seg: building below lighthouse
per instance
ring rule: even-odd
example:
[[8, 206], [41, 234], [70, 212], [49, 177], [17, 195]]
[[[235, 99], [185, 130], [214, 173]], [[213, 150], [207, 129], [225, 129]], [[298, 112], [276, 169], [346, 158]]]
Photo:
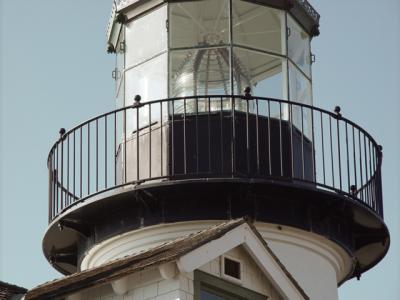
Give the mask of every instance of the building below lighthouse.
[[42, 299], [188, 299], [271, 299], [275, 300], [286, 299], [310, 299], [306, 293], [273, 252], [254, 226], [242, 218], [222, 223], [196, 233], [185, 236], [135, 254], [111, 261], [88, 270], [70, 275], [65, 278], [48, 283], [31, 290], [26, 296], [25, 300]]
[[383, 216], [382, 181], [382, 148], [367, 131], [343, 115], [339, 106], [332, 111], [315, 106], [312, 94], [312, 63], [311, 40], [319, 35], [319, 15], [306, 0], [200, 0], [194, 1], [120, 0], [114, 2], [107, 35], [108, 51], [117, 57], [114, 71], [116, 109], [93, 118], [71, 129], [61, 128], [59, 138], [51, 149], [47, 161], [49, 173], [49, 224], [43, 239], [43, 252], [49, 263], [66, 277], [39, 286], [27, 292], [24, 299], [214, 300], [295, 299], [338, 300], [338, 286], [354, 277], [359, 277], [380, 262], [389, 249], [390, 238]]

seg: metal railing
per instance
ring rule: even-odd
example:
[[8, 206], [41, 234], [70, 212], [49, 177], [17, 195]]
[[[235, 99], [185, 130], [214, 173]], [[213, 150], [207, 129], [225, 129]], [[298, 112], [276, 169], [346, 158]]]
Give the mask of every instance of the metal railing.
[[319, 23], [320, 17], [320, 16], [316, 10], [313, 7], [307, 0], [296, 0], [303, 8], [310, 17], [317, 23]]
[[364, 204], [383, 218], [381, 179], [382, 149], [366, 131], [341, 115], [339, 107], [332, 112], [303, 104], [275, 99], [247, 96], [225, 96], [198, 96], [160, 100], [143, 103], [138, 102], [134, 105], [116, 110], [91, 119], [66, 132], [60, 130], [60, 138], [53, 146], [48, 157], [49, 181], [49, 222], [73, 205], [93, 195], [127, 185], [155, 183], [167, 180], [214, 178], [253, 178], [303, 184], [305, 188], [328, 190]]

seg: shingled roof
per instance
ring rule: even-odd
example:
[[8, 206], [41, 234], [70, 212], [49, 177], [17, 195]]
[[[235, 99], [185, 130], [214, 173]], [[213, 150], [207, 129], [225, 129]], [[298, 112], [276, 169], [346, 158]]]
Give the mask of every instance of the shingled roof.
[[39, 300], [53, 299], [65, 295], [75, 293], [81, 290], [108, 283], [126, 276], [153, 266], [158, 266], [178, 259], [184, 255], [206, 244], [223, 236], [232, 230], [243, 224], [247, 223], [258, 238], [262, 241], [265, 248], [270, 253], [293, 284], [300, 292], [306, 300], [309, 298], [275, 255], [253, 225], [244, 218], [228, 221], [193, 234], [187, 235], [145, 251], [114, 260], [100, 266], [70, 275], [41, 285], [29, 291], [25, 296], [25, 300]]
[[0, 300], [9, 300], [13, 298], [11, 297], [18, 295], [22, 295], [26, 293], [27, 291], [27, 289], [14, 285], [4, 282], [0, 281]]

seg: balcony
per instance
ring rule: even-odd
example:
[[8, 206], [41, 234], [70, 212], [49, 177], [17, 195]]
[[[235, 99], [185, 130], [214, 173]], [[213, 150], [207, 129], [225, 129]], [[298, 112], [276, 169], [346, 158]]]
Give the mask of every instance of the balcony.
[[[304, 104], [276, 99], [247, 96], [198, 96], [166, 99], [135, 104], [93, 118], [66, 132], [62, 130], [60, 138], [53, 146], [48, 157], [49, 181], [49, 227], [44, 240], [44, 252], [50, 261], [62, 261], [55, 267], [65, 273], [74, 272], [80, 257], [87, 247], [117, 233], [159, 223], [208, 219], [224, 219], [248, 214], [258, 221], [287, 225], [318, 233], [336, 241], [359, 260], [360, 266], [353, 276], [370, 268], [383, 257], [389, 246], [388, 232], [383, 220], [381, 173], [382, 149], [369, 134], [359, 126], [342, 116], [338, 107], [332, 112]], [[68, 231], [65, 236], [58, 231], [64, 227], [72, 228], [77, 234]], [[82, 237], [97, 237], [82, 243]]]
[[166, 181], [193, 180], [224, 178], [228, 179], [237, 178], [272, 181], [303, 186], [308, 189], [327, 191], [346, 197], [350, 201], [360, 203], [383, 218], [381, 179], [381, 165], [382, 155], [380, 147], [368, 133], [356, 124], [336, 113], [303, 104], [268, 98], [237, 96], [200, 96], [153, 101], [135, 105], [110, 112], [89, 120], [63, 134], [51, 150], [48, 158], [49, 178], [49, 221], [91, 196], [130, 185], [161, 184]]

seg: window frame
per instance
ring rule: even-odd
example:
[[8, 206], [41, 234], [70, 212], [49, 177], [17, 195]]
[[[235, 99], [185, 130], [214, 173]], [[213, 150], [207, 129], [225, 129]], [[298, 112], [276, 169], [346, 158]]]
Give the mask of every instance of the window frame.
[[269, 297], [256, 292], [239, 285], [227, 280], [207, 273], [199, 270], [194, 270], [194, 300], [201, 300], [201, 290], [203, 290], [214, 293], [218, 296], [226, 297], [229, 300], [233, 299], [234, 300], [238, 299], [243, 300], [265, 300], [269, 299]]

